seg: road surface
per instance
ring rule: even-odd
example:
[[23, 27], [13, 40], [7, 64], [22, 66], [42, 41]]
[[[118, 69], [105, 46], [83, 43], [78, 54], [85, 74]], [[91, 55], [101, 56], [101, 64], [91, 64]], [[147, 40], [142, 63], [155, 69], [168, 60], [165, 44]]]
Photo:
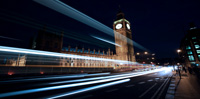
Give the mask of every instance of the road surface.
[[172, 72], [166, 68], [162, 69], [140, 72], [134, 72], [112, 73], [108, 73], [110, 72], [105, 73], [87, 74], [88, 73], [82, 74], [60, 75], [53, 75], [26, 77], [19, 77], [10, 79], [2, 80], [0, 82], [0, 98], [21, 99], [78, 99], [134, 99], [160, 99], [165, 97], [165, 94], [168, 88], [168, 85], [170, 81], [170, 77], [172, 76]]

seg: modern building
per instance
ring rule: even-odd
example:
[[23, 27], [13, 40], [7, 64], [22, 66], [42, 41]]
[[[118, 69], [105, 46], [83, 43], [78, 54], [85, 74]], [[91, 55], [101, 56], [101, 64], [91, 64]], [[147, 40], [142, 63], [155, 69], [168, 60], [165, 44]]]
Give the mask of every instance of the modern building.
[[200, 64], [200, 29], [198, 28], [192, 23], [191, 25], [190, 23], [190, 28], [187, 32], [187, 33], [183, 39], [182, 38], [180, 46], [181, 52], [179, 52], [179, 54], [182, 61], [183, 59], [182, 63], [184, 63], [183, 65], [187, 66], [185, 67], [190, 67], [199, 66]]

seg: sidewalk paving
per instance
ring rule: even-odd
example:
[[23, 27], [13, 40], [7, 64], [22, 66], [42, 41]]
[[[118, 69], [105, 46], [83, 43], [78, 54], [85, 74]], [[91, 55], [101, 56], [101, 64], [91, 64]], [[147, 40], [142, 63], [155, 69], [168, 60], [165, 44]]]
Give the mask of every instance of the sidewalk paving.
[[199, 80], [195, 74], [191, 74], [187, 72], [188, 73], [182, 72], [181, 75], [181, 80], [179, 76], [180, 75], [175, 75], [175, 79], [176, 87], [174, 99], [200, 99], [200, 85]]

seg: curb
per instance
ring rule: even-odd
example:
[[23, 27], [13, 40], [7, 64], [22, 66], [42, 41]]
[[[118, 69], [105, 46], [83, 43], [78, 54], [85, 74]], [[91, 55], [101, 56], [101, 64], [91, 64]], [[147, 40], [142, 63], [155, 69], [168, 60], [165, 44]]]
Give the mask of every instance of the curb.
[[176, 77], [177, 76], [173, 75], [168, 89], [166, 94], [165, 99], [174, 99], [176, 88], [177, 84], [176, 83]]

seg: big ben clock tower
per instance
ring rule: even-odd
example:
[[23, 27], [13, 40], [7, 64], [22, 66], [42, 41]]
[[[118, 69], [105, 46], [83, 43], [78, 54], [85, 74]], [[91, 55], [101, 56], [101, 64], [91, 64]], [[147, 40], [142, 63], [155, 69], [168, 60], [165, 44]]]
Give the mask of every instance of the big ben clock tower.
[[135, 62], [135, 58], [133, 46], [133, 43], [127, 40], [130, 39], [132, 42], [132, 35], [130, 26], [130, 22], [124, 18], [124, 13], [121, 11], [119, 11], [116, 18], [116, 21], [114, 21], [113, 28], [115, 36], [115, 43], [119, 44], [120, 45], [116, 45], [116, 51], [117, 57], [119, 60], [123, 60]]

